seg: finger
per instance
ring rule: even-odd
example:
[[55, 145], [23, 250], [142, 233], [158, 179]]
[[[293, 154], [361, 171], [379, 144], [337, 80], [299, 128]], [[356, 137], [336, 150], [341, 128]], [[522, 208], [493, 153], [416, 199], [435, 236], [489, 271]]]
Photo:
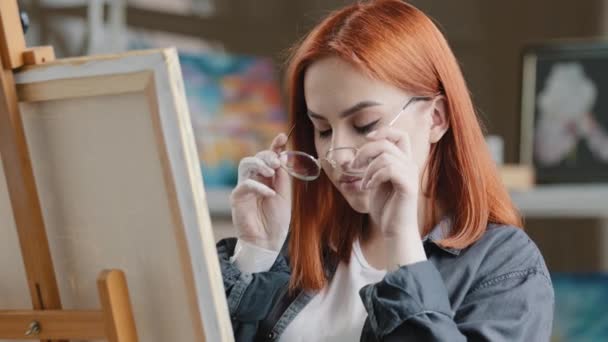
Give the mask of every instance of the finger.
[[269, 184], [273, 185], [271, 187], [281, 195], [287, 198], [289, 196], [290, 182], [290, 178], [286, 172], [281, 166], [282, 165], [280, 160], [282, 153], [277, 154], [276, 152], [268, 150], [257, 153], [256, 157], [260, 159], [270, 167], [274, 169], [275, 174], [273, 179], [267, 179], [263, 180], [263, 183]]
[[233, 204], [238, 201], [242, 200], [251, 195], [265, 197], [272, 197], [277, 193], [269, 187], [263, 184], [252, 179], [247, 179], [240, 184], [235, 188], [231, 194], [230, 199]]
[[284, 149], [287, 142], [287, 137], [288, 136], [283, 133], [281, 133], [275, 137], [272, 142], [270, 148], [270, 150], [275, 152], [278, 153], [282, 151]]
[[273, 169], [275, 169], [279, 168], [281, 164], [280, 161], [279, 154], [273, 151], [269, 150], [265, 150], [260, 152], [256, 154], [256, 158], [258, 158], [263, 161], [266, 165]]
[[385, 183], [390, 182], [395, 189], [401, 192], [405, 192], [418, 191], [419, 177], [419, 172], [414, 164], [405, 164], [396, 162], [388, 162], [383, 167], [379, 168], [373, 173], [372, 173], [368, 182], [366, 183], [361, 182], [365, 189], [372, 189], [380, 186]]
[[403, 139], [404, 149], [406, 156], [408, 156], [411, 158], [413, 155], [411, 141], [409, 133], [405, 132]]
[[383, 153], [391, 154], [399, 158], [405, 159], [405, 153], [401, 150], [394, 144], [385, 139], [385, 140], [376, 141], [370, 142], [362, 146], [353, 160], [352, 165], [353, 169], [357, 169], [368, 166], [373, 160]]
[[366, 170], [363, 178], [361, 184], [362, 189], [365, 189], [367, 184], [370, 180], [377, 172], [383, 168], [390, 166], [392, 164], [396, 164], [400, 162], [395, 157], [387, 154], [381, 154], [370, 163]]
[[391, 127], [382, 127], [368, 134], [367, 138], [373, 141], [387, 140], [398, 146], [404, 152], [406, 148], [405, 143], [406, 143], [404, 139], [407, 134], [404, 130]]
[[364, 189], [372, 189], [384, 183], [393, 181], [393, 173], [392, 168], [387, 166], [382, 168], [378, 170], [373, 174], [368, 182], [364, 185]]
[[267, 165], [262, 159], [255, 157], [246, 157], [241, 160], [239, 165], [238, 172], [238, 182], [240, 183], [247, 180], [259, 175], [263, 177], [270, 178], [274, 176], [275, 172], [272, 168]]

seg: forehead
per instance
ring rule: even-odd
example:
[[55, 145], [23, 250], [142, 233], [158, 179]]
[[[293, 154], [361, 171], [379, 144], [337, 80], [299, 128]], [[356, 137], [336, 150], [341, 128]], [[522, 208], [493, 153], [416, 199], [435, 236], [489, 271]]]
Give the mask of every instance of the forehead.
[[323, 114], [328, 114], [340, 111], [361, 101], [375, 101], [385, 105], [393, 105], [397, 102], [401, 101], [409, 94], [385, 82], [370, 78], [350, 64], [337, 57], [328, 57], [312, 63], [307, 69], [304, 78], [304, 92], [307, 105], [310, 110]]

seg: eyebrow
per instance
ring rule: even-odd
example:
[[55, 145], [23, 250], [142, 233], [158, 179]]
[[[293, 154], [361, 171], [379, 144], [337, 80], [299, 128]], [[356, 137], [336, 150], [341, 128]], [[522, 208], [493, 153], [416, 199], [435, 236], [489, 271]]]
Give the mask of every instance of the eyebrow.
[[[340, 113], [340, 118], [344, 118], [349, 116], [363, 109], [367, 108], [381, 105], [381, 103], [373, 101], [362, 101], [349, 108], [345, 110]], [[307, 113], [310, 117], [322, 120], [328, 120], [323, 116], [321, 115], [308, 110], [308, 113]]]

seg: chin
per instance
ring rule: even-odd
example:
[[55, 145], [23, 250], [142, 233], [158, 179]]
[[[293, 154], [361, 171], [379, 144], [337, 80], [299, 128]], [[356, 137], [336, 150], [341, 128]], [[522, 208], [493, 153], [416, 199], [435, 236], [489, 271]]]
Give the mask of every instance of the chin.
[[342, 194], [353, 210], [361, 214], [365, 214], [369, 213], [369, 197], [367, 193], [353, 194], [345, 194], [343, 191]]
[[359, 213], [364, 214], [369, 213], [369, 192], [364, 190], [360, 190], [361, 180], [354, 180], [353, 182], [347, 183], [340, 182], [338, 175], [330, 178], [331, 181], [334, 186], [341, 194], [353, 210]]

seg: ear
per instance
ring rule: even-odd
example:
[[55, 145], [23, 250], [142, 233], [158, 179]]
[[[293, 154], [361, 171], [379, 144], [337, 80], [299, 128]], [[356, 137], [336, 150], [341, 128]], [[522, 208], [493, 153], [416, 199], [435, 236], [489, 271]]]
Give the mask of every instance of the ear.
[[449, 128], [449, 122], [447, 116], [447, 102], [444, 96], [442, 95], [436, 97], [433, 101], [433, 106], [431, 114], [431, 124], [429, 138], [429, 143], [437, 143], [443, 136]]

